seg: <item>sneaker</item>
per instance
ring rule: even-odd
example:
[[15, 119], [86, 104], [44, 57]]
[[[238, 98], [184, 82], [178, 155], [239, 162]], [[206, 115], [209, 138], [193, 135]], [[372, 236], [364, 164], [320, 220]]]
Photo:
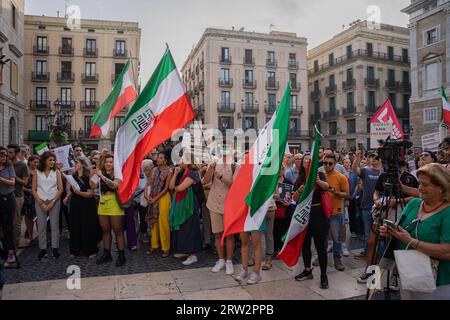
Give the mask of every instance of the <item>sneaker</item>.
[[198, 262], [198, 260], [197, 256], [193, 255], [190, 255], [186, 260], [182, 262], [183, 265], [188, 266]]
[[211, 270], [211, 272], [216, 273], [217, 273], [224, 269], [225, 267], [225, 260], [223, 259], [219, 260], [218, 260], [215, 265]]
[[45, 250], [41, 250], [38, 256], [38, 259], [39, 261], [42, 260], [42, 259], [47, 257], [47, 251]]
[[353, 257], [356, 259], [357, 260], [364, 260], [368, 257], [367, 256], [366, 252], [363, 251]]
[[58, 259], [60, 256], [58, 249], [54, 248], [53, 250], [52, 248], [52, 256], [54, 259]]
[[342, 245], [342, 254], [344, 257], [348, 257], [350, 255], [349, 251], [344, 243]]
[[326, 275], [321, 275], [320, 288], [323, 289], [327, 289], [329, 288], [327, 275], [325, 274]]
[[256, 284], [262, 280], [262, 278], [259, 272], [253, 272], [250, 276], [247, 282], [247, 284]]
[[137, 251], [138, 250], [137, 246], [134, 246], [129, 250], [133, 251]]
[[295, 280], [298, 281], [310, 280], [314, 278], [312, 273], [312, 269], [308, 271], [306, 270], [305, 270], [301, 273], [295, 276]]
[[226, 269], [226, 274], [229, 275], [233, 275], [234, 273], [234, 267], [232, 261], [226, 261], [226, 265], [225, 263]]
[[351, 238], [358, 238], [358, 235], [357, 234], [353, 232], [352, 234], [351, 232]]
[[312, 263], [313, 266], [318, 267], [320, 264], [319, 260], [317, 257]]
[[357, 282], [358, 283], [363, 284], [367, 283], [368, 279], [371, 275], [371, 274], [364, 272], [358, 277]]
[[399, 281], [399, 276], [397, 275], [393, 275], [390, 277], [390, 281], [389, 288], [393, 291], [398, 292], [400, 290]]
[[176, 253], [178, 254], [174, 254], [174, 256], [175, 258], [180, 259], [185, 258], [189, 256], [188, 254]]
[[239, 274], [235, 275], [234, 278], [234, 279], [238, 281], [243, 281], [247, 276], [248, 278], [248, 271], [246, 269], [242, 269]]
[[333, 242], [328, 242], [327, 253], [331, 253], [333, 250]]
[[345, 270], [345, 266], [342, 264], [341, 260], [336, 260], [334, 263], [334, 265], [335, 269], [339, 271], [343, 271]]

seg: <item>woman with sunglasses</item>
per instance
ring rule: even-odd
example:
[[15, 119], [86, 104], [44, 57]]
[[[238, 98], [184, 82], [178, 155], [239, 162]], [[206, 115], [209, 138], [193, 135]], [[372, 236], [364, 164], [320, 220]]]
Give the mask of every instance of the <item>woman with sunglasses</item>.
[[420, 198], [410, 201], [403, 211], [397, 223], [397, 228], [392, 228], [385, 223], [380, 229], [381, 236], [388, 237], [393, 237], [395, 244], [397, 250], [404, 250], [409, 248], [417, 250], [439, 261], [437, 273], [436, 285], [438, 288], [433, 294], [424, 294], [408, 291], [401, 291], [402, 300], [411, 299], [426, 299], [430, 298], [437, 299], [444, 298], [448, 299], [450, 291], [450, 172], [445, 168], [438, 164], [428, 164], [418, 170], [417, 174], [419, 181], [419, 194]]

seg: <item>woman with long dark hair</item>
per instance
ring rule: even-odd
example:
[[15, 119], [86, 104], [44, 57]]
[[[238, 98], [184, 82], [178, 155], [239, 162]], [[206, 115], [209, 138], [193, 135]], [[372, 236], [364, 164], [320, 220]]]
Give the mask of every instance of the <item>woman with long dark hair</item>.
[[[321, 199], [322, 193], [330, 189], [326, 177], [324, 173], [319, 172], [314, 190], [308, 227], [302, 250], [302, 255], [305, 267], [304, 271], [294, 278], [298, 281], [313, 279], [311, 264], [312, 253], [311, 252], [311, 242], [314, 237], [315, 250], [317, 250], [321, 273], [320, 287], [323, 289], [328, 289], [328, 279], [326, 274], [327, 266], [327, 252], [325, 246], [325, 241], [328, 235], [329, 225], [328, 219], [323, 211]], [[307, 177], [307, 170], [309, 162], [311, 159], [311, 155], [305, 155], [302, 160], [298, 178], [295, 187], [295, 199], [300, 196], [304, 189]]]
[[32, 193], [32, 183], [33, 175], [35, 175], [40, 162], [39, 157], [35, 156], [31, 156], [27, 159], [29, 175], [28, 184], [24, 186], [24, 204], [22, 208], [22, 214], [25, 218], [26, 229], [25, 236], [25, 240], [28, 245], [33, 238], [33, 220], [36, 215], [35, 206], [35, 202]]
[[100, 163], [100, 167], [94, 170], [94, 173], [101, 179], [98, 181], [94, 181], [91, 177], [91, 188], [95, 189], [99, 184], [100, 188], [100, 197], [98, 209], [98, 215], [103, 234], [103, 239], [104, 251], [102, 256], [97, 259], [96, 264], [104, 264], [112, 261], [111, 252], [111, 244], [112, 240], [111, 233], [111, 229], [114, 231], [118, 249], [118, 258], [116, 262], [116, 267], [122, 267], [125, 263], [124, 238], [124, 230], [123, 226], [125, 213], [118, 203], [115, 192], [119, 185], [119, 180], [114, 179], [114, 159], [112, 155], [108, 154], [104, 154], [101, 158]]
[[75, 171], [72, 177], [78, 186], [71, 185], [70, 191], [64, 200], [64, 204], [68, 204], [69, 208], [70, 244], [70, 256], [73, 257], [83, 254], [89, 257], [91, 260], [96, 258], [98, 252], [97, 241], [97, 224], [98, 219], [96, 205], [96, 201], [94, 197], [94, 189], [90, 188], [89, 177], [89, 169], [90, 165], [86, 157], [79, 157], [75, 159]]
[[35, 200], [35, 205], [38, 227], [38, 237], [40, 252], [38, 256], [39, 260], [47, 256], [47, 217], [49, 217], [51, 229], [52, 254], [53, 258], [58, 258], [60, 255], [58, 250], [60, 237], [59, 224], [60, 202], [61, 196], [63, 192], [63, 188], [62, 177], [60, 171], [56, 169], [56, 156], [51, 152], [47, 151], [42, 154], [36, 175], [33, 175], [32, 188], [32, 193]]

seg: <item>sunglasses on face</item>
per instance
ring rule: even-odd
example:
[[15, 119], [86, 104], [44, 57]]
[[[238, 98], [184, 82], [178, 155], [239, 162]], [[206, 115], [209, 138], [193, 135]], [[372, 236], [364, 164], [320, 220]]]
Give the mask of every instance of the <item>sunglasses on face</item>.
[[323, 165], [326, 166], [331, 166], [335, 164], [332, 162], [323, 162]]

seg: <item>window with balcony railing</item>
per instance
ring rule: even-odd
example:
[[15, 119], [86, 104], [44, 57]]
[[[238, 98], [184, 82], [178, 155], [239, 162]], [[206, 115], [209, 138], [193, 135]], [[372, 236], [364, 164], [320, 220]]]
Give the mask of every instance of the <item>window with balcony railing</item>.
[[329, 131], [329, 135], [336, 135], [337, 133], [337, 122], [329, 122], [328, 127]]
[[356, 123], [355, 119], [349, 119], [351, 120], [347, 120], [347, 134], [352, 134], [356, 133]]

